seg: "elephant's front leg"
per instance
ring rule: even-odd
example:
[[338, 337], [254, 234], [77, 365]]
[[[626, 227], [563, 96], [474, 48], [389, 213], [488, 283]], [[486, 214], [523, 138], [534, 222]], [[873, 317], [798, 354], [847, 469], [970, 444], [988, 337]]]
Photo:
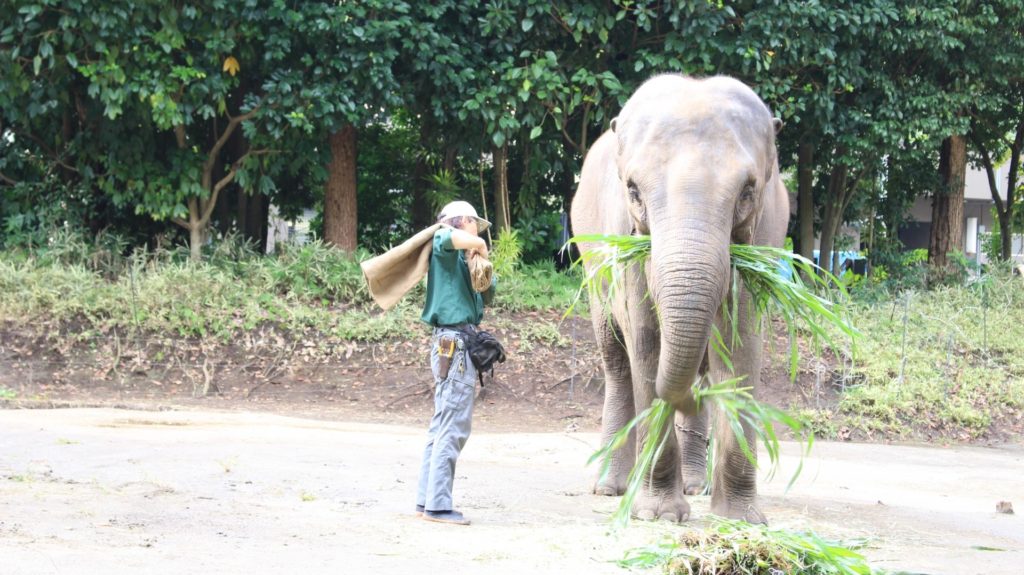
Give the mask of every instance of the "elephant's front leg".
[[[673, 425], [670, 421], [659, 440], [663, 445], [661, 456], [654, 462], [653, 471], [644, 478], [641, 492], [634, 501], [632, 512], [633, 516], [645, 520], [661, 519], [676, 522], [688, 520], [690, 513], [690, 507], [684, 496], [678, 442]], [[638, 412], [650, 406], [655, 398], [655, 386], [659, 356], [660, 338], [654, 313], [645, 303], [640, 303], [630, 316], [632, 326], [627, 332], [630, 336], [627, 346], [632, 369], [634, 396]], [[650, 430], [643, 424], [638, 427], [637, 440], [638, 453]], [[644, 302], [638, 299], [633, 301]]]
[[[635, 409], [629, 360], [623, 342], [623, 334], [617, 329], [616, 324], [599, 311], [593, 311], [593, 319], [594, 329], [601, 352], [605, 375], [605, 398], [602, 419], [601, 446], [607, 445], [618, 432], [627, 425], [635, 415]], [[620, 449], [611, 452], [611, 460], [606, 471], [599, 476], [593, 490], [595, 494], [610, 496], [622, 495], [626, 490], [628, 475], [635, 461], [635, 432]]]
[[707, 461], [709, 441], [709, 411], [708, 407], [702, 407], [696, 415], [686, 416], [679, 412], [675, 413], [675, 427], [680, 447], [680, 455], [682, 463], [682, 473], [684, 485], [684, 494], [689, 495], [697, 495], [703, 492], [707, 484]]
[[[723, 416], [715, 416], [715, 455], [712, 485], [711, 512], [717, 515], [754, 523], [768, 523], [757, 504], [757, 487], [756, 466], [747, 458], [729, 424]], [[744, 289], [738, 308], [738, 345], [732, 350], [731, 358], [735, 371], [730, 371], [715, 354], [711, 354], [711, 376], [713, 381], [719, 382], [740, 376], [746, 376], [741, 385], [753, 387], [755, 398], [759, 387], [762, 347], [762, 333], [750, 308], [750, 298]], [[756, 434], [748, 422], [744, 420], [742, 426], [745, 438], [756, 460]], [[719, 318], [718, 329], [723, 334], [731, 333], [731, 328]]]

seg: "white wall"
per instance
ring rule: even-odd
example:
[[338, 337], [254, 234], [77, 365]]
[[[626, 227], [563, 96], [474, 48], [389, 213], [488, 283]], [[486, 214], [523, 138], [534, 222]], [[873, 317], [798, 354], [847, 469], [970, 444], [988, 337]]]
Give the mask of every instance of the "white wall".
[[[985, 170], [968, 166], [965, 178], [965, 199], [987, 200], [991, 201], [991, 195], [990, 188]], [[998, 191], [1001, 199], [1005, 201], [1006, 195], [1006, 185], [1009, 172], [1009, 161], [1002, 166], [996, 168], [995, 174]]]

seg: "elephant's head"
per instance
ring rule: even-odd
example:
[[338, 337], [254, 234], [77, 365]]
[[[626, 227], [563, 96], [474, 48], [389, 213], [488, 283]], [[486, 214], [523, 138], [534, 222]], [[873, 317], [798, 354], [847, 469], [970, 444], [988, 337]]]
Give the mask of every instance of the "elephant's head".
[[657, 394], [682, 412], [693, 413], [695, 409], [691, 388], [705, 355], [713, 321], [731, 285], [730, 244], [753, 242], [767, 191], [779, 177], [774, 136], [781, 125], [755, 93], [738, 81], [722, 77], [699, 80], [669, 75], [650, 79], [632, 96], [612, 125], [618, 144], [618, 172], [635, 230], [651, 234], [651, 262], [648, 275], [649, 288], [660, 314], [661, 347], [656, 386]]

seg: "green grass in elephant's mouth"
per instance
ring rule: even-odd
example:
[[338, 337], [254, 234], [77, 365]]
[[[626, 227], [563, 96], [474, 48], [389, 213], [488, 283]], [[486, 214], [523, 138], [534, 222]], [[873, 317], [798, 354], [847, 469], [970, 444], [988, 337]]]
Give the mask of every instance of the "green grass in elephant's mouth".
[[[733, 272], [730, 294], [739, 293], [740, 281], [751, 297], [758, 325], [773, 313], [784, 320], [791, 335], [791, 376], [796, 377], [798, 360], [797, 335], [810, 334], [817, 347], [822, 341], [834, 345], [835, 334], [855, 340], [859, 334], [848, 319], [844, 305], [848, 298], [846, 291], [835, 277], [799, 255], [779, 248], [732, 244], [730, 250]], [[754, 400], [749, 387], [740, 387], [743, 376], [720, 382], [697, 381], [692, 390], [698, 404], [712, 401], [729, 424], [745, 456], [757, 467], [756, 457], [743, 432], [743, 422], [748, 425], [764, 445], [770, 461], [769, 477], [777, 470], [780, 446], [774, 425], [783, 425], [803, 440], [805, 455], [813, 444], [814, 435], [804, 422], [782, 410]], [[650, 236], [586, 235], [572, 238], [571, 243], [597, 244], [582, 255], [580, 261], [586, 263], [586, 272], [574, 304], [585, 292], [589, 294], [592, 313], [600, 308], [610, 318], [610, 301], [621, 287], [624, 275], [630, 266], [643, 265], [650, 256]], [[612, 437], [610, 442], [592, 456], [590, 462], [603, 460], [601, 475], [606, 475], [611, 462], [611, 453], [627, 442], [631, 430], [639, 428], [643, 442], [619, 507], [613, 517], [613, 524], [625, 525], [629, 519], [633, 503], [669, 438], [674, 411], [667, 402], [657, 399]], [[710, 345], [728, 368], [732, 369], [731, 350], [738, 341], [738, 298], [729, 296], [721, 307], [732, 333], [723, 334], [713, 326]], [[802, 470], [802, 462], [790, 482], [790, 486]]]

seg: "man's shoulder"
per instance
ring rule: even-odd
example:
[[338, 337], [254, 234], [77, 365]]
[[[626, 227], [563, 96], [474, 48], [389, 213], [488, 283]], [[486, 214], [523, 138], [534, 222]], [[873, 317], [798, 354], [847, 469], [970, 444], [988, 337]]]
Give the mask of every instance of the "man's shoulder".
[[442, 226], [434, 232], [433, 239], [433, 248], [435, 253], [454, 254], [455, 252], [451, 239], [452, 232], [452, 228], [447, 226]]

